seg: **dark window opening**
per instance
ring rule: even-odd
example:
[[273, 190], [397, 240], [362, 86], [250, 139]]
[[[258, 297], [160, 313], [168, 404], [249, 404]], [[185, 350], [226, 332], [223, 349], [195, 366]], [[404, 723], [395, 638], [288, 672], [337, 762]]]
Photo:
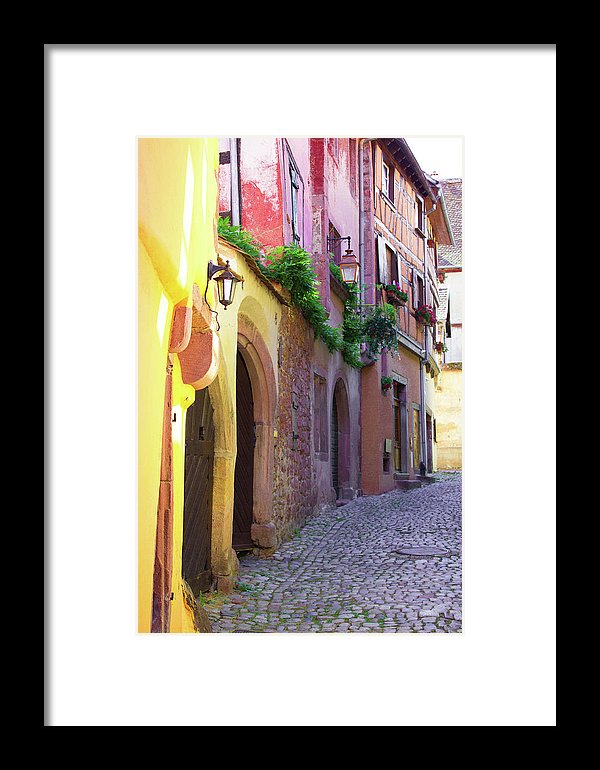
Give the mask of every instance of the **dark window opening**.
[[424, 303], [424, 291], [423, 280], [417, 273], [413, 271], [413, 306], [415, 309]]
[[330, 221], [329, 223], [328, 238], [328, 250], [336, 265], [340, 264], [342, 256], [342, 241], [339, 233]]
[[391, 248], [386, 245], [387, 272], [389, 283], [392, 284], [395, 282], [397, 285], [399, 281], [398, 268], [398, 259], [396, 254]]

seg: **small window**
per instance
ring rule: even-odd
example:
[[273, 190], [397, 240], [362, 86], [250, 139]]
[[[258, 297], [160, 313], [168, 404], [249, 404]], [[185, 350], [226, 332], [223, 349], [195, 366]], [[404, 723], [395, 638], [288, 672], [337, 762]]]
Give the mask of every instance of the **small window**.
[[418, 308], [424, 302], [423, 279], [413, 269], [413, 308]]
[[423, 200], [417, 196], [416, 201], [416, 224], [415, 226], [424, 236], [425, 232], [424, 213]]
[[387, 274], [388, 279], [390, 284], [398, 283], [398, 259], [396, 254], [390, 247], [386, 245]]
[[336, 265], [340, 264], [342, 256], [342, 241], [339, 233], [332, 223], [329, 221], [328, 236], [328, 251]]
[[382, 164], [382, 192], [389, 198], [393, 201], [393, 172], [389, 166], [384, 162]]
[[298, 198], [300, 185], [297, 171], [290, 162], [289, 172], [290, 170], [291, 192], [291, 202], [292, 214], [291, 218], [292, 236], [295, 243], [300, 243], [300, 237], [298, 219]]
[[303, 245], [304, 218], [303, 214], [304, 200], [304, 183], [288, 143], [283, 139], [283, 150], [285, 162], [287, 169], [287, 184], [282, 184], [283, 190], [285, 217], [285, 238], [288, 243]]

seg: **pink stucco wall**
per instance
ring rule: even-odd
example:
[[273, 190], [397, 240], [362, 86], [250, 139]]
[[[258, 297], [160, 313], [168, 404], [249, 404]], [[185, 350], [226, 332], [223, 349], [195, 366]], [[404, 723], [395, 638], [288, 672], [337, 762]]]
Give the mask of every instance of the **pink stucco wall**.
[[[311, 254], [320, 283], [319, 289], [332, 326], [340, 326], [343, 319], [343, 300], [331, 291], [327, 237], [330, 220], [342, 237], [350, 235], [352, 248], [357, 256], [359, 247], [358, 168], [354, 169], [354, 181], [350, 178], [349, 139], [339, 139], [337, 159], [331, 152], [328, 139], [307, 138], [241, 137], [240, 148], [241, 225], [268, 249], [292, 243], [290, 161], [294, 164], [300, 180], [298, 222], [301, 246]], [[360, 373], [345, 364], [340, 353], [331, 354], [321, 340], [314, 341], [312, 359], [304, 362], [308, 372], [317, 372], [327, 380], [327, 429], [329, 433], [334, 389], [338, 382], [339, 403], [343, 403], [340, 429], [343, 439], [340, 443], [341, 480], [345, 496], [354, 496], [360, 488]], [[330, 453], [322, 453], [318, 458], [313, 451], [312, 462], [317, 503], [333, 502]], [[342, 254], [349, 245], [345, 241], [342, 247]]]
[[241, 225], [268, 249], [282, 244], [283, 231], [282, 212], [282, 198], [278, 146], [278, 139], [271, 137], [242, 138], [239, 162], [241, 197]]
[[[350, 236], [352, 250], [358, 257], [359, 232], [358, 184], [353, 190], [350, 180], [350, 163], [357, 164], [357, 157], [350, 158], [350, 139], [341, 137], [338, 141], [337, 159], [333, 154], [332, 144], [328, 142], [325, 157], [325, 192], [327, 200], [327, 209], [329, 219], [342, 237]], [[343, 240], [342, 245], [342, 255], [348, 247], [348, 243]], [[354, 173], [358, 176], [358, 172], [355, 165]]]

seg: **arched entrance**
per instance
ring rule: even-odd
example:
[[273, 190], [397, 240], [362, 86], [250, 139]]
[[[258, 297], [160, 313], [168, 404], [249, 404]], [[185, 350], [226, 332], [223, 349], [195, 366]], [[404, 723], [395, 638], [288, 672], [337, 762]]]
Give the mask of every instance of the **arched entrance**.
[[242, 550], [249, 549], [255, 546], [251, 538], [251, 532], [253, 521], [254, 495], [254, 455], [256, 442], [253, 391], [249, 371], [242, 355], [238, 350], [236, 366], [236, 411], [237, 433], [237, 449], [235, 469], [234, 495], [233, 532], [232, 543], [234, 550]]
[[331, 433], [331, 450], [330, 454], [331, 460], [332, 485], [335, 492], [336, 499], [340, 499], [339, 474], [339, 466], [338, 462], [339, 450], [339, 426], [337, 400], [335, 391], [334, 390], [332, 401], [330, 433]]
[[330, 431], [331, 438], [330, 447], [332, 487], [335, 491], [336, 499], [344, 498], [350, 491], [350, 427], [348, 397], [344, 381], [340, 377], [337, 381], [333, 391], [332, 400]]
[[213, 410], [207, 388], [197, 391], [194, 403], [188, 410], [186, 418], [184, 488], [183, 550], [182, 557], [182, 574], [196, 596], [210, 588], [212, 580], [211, 565], [211, 539], [214, 449], [214, 431]]

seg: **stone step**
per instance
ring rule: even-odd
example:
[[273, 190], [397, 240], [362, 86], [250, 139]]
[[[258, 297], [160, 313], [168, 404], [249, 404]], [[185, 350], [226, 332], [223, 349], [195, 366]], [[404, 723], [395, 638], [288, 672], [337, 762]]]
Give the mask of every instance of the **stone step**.
[[419, 479], [403, 479], [401, 480], [396, 480], [395, 483], [397, 489], [414, 489], [423, 487], [423, 482]]
[[418, 474], [416, 477], [417, 479], [426, 484], [428, 484], [435, 483], [436, 479], [432, 476], [430, 476]]

